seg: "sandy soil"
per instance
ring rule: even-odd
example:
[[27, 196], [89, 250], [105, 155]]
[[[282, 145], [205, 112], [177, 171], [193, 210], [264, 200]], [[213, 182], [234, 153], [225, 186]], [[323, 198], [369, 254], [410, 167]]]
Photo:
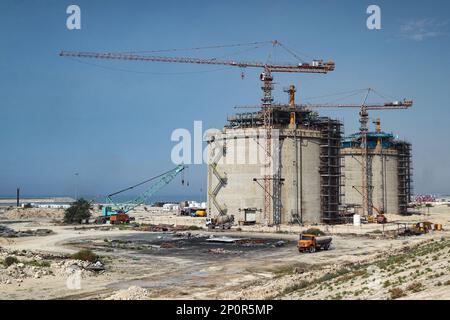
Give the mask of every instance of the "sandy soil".
[[[179, 234], [175, 240], [173, 233], [165, 233], [155, 236], [148, 232], [111, 228], [107, 230], [93, 226], [77, 230], [72, 227], [54, 225], [50, 219], [11, 223], [7, 226], [18, 230], [32, 227], [53, 229], [54, 233], [45, 237], [0, 238], [0, 246], [7, 251], [3, 256], [24, 250], [32, 257], [45, 252], [56, 256], [44, 259], [51, 261], [50, 267], [43, 267], [44, 273], [37, 278], [32, 275], [17, 279], [8, 275], [8, 270], [0, 268], [0, 274], [11, 280], [9, 284], [0, 281], [1, 299], [129, 299], [179, 299], [363, 299], [450, 299], [450, 281], [449, 224], [450, 214], [449, 207], [431, 208], [429, 215], [416, 215], [407, 218], [388, 216], [388, 220], [428, 220], [444, 224], [444, 231], [435, 231], [425, 235], [393, 239], [388, 230], [393, 226], [385, 226], [386, 237], [381, 234], [382, 226], [374, 224], [357, 227], [349, 225], [332, 227], [317, 226], [333, 234], [333, 250], [317, 252], [313, 254], [298, 254], [295, 244], [300, 229], [309, 227], [288, 226], [280, 233], [269, 233], [266, 228], [249, 227], [246, 231], [234, 231], [226, 234], [232, 236], [286, 241], [283, 247], [268, 246], [261, 249], [225, 247], [225, 251], [211, 252], [201, 244], [190, 245], [186, 233]], [[106, 272], [100, 274], [89, 272], [82, 273], [81, 289], [74, 290], [67, 287], [67, 266], [57, 264], [68, 259], [57, 256], [74, 252], [83, 247], [92, 248], [105, 262]], [[163, 241], [182, 244], [177, 247], [160, 248]], [[205, 231], [191, 232], [193, 236], [211, 235]], [[28, 267], [26, 257], [17, 255], [18, 259]]]
[[1, 218], [14, 220], [15, 219], [30, 219], [47, 218], [62, 219], [64, 215], [64, 210], [60, 209], [35, 208], [26, 208], [28, 209], [20, 208], [15, 208], [4, 211], [4, 213], [0, 215]]

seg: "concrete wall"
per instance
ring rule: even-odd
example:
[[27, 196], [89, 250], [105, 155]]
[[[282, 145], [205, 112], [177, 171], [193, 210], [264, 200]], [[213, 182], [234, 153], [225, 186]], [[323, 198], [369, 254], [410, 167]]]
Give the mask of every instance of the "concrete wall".
[[[264, 148], [265, 144], [264, 131], [251, 128], [248, 129], [226, 129], [221, 133], [211, 136], [208, 145], [208, 152], [209, 162], [214, 162], [219, 146], [223, 144], [226, 136], [226, 153], [218, 163], [216, 168], [220, 175], [227, 178], [227, 184], [217, 193], [216, 200], [227, 209], [227, 214], [234, 214], [236, 222], [245, 220], [244, 208], [257, 208], [256, 223], [264, 223], [264, 194], [263, 190], [264, 162]], [[281, 177], [284, 181], [281, 189], [281, 200], [282, 204], [281, 217], [282, 224], [292, 221], [292, 213], [296, 213], [297, 207], [304, 223], [315, 223], [321, 221], [319, 160], [320, 150], [320, 132], [311, 130], [280, 129], [279, 138], [275, 138], [280, 144], [281, 166]], [[208, 214], [213, 216], [219, 213], [210, 195], [218, 183], [213, 167], [208, 165]], [[273, 215], [271, 209], [269, 224], [273, 221]], [[258, 181], [253, 181], [254, 177]]]
[[[321, 205], [320, 190], [321, 184], [319, 172], [320, 139], [314, 132], [297, 130], [297, 138], [290, 135], [282, 140], [281, 154], [282, 164], [282, 176], [285, 180], [283, 184], [281, 195], [283, 208], [282, 209], [282, 223], [287, 223], [292, 221], [292, 214], [298, 212], [301, 220], [305, 223], [317, 223], [321, 221]], [[298, 136], [301, 132], [302, 137]]]
[[[373, 205], [381, 210], [383, 207], [386, 213], [399, 213], [398, 190], [398, 156], [396, 150], [383, 150], [383, 156], [369, 152], [369, 161], [372, 167], [372, 197]], [[344, 167], [343, 171], [345, 178], [345, 184], [344, 188], [345, 200], [345, 205], [362, 205], [362, 195], [356, 190], [361, 191], [362, 180], [361, 155], [359, 149], [343, 149], [342, 153], [344, 157]], [[383, 171], [385, 176], [384, 185], [385, 190], [383, 193]], [[353, 189], [354, 185], [357, 189]]]

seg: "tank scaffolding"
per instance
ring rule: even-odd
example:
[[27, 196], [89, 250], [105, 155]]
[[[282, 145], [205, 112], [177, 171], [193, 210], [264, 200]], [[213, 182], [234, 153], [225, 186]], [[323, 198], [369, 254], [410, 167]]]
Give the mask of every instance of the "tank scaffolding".
[[319, 119], [322, 136], [322, 142], [320, 146], [320, 162], [321, 190], [322, 221], [328, 224], [333, 224], [340, 223], [342, 196], [341, 189], [343, 181], [342, 170], [341, 139], [342, 141], [342, 123], [339, 121], [324, 117]]
[[412, 148], [410, 143], [403, 141], [397, 143], [398, 157], [398, 195], [400, 214], [407, 214], [407, 207], [409, 202], [411, 202], [412, 186]]

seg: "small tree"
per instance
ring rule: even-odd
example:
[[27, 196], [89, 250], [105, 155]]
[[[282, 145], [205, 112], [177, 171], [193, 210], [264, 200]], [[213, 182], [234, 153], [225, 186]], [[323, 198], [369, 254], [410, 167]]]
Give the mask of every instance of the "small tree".
[[98, 256], [90, 250], [88, 249], [83, 249], [72, 255], [73, 260], [74, 259], [91, 262], [96, 262], [94, 261], [98, 260]]
[[74, 202], [69, 208], [65, 210], [64, 218], [64, 222], [67, 223], [71, 224], [76, 223], [81, 224], [83, 220], [88, 219], [91, 217], [91, 204], [86, 200], [82, 198], [81, 198]]
[[312, 234], [316, 236], [321, 236], [326, 234], [321, 230], [317, 228], [310, 228], [306, 230], [301, 233], [308, 234]]

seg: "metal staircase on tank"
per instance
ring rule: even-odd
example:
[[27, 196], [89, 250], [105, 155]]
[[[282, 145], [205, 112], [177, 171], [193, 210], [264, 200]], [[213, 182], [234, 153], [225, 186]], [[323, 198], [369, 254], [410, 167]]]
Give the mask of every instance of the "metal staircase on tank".
[[218, 181], [218, 183], [214, 188], [212, 192], [209, 192], [209, 195], [212, 200], [214, 205], [218, 211], [220, 216], [221, 215], [225, 215], [227, 211], [227, 209], [225, 205], [221, 205], [217, 200], [217, 196], [222, 187], [224, 187], [227, 183], [227, 179], [226, 174], [225, 172], [223, 176], [217, 169], [217, 165], [225, 151], [226, 151], [226, 146], [224, 145], [220, 153], [219, 151], [210, 165], [209, 163], [209, 168], [213, 173], [216, 177]]

